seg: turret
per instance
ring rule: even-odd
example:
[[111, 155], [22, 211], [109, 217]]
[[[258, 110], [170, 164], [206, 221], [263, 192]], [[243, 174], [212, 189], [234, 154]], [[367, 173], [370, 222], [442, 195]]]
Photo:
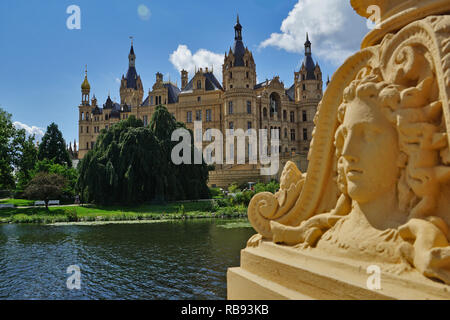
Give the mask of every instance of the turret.
[[312, 45], [307, 32], [306, 36], [305, 49], [305, 56], [302, 62], [302, 65], [299, 71], [294, 73], [295, 93], [295, 101], [298, 102], [303, 101], [309, 99], [313, 100], [322, 98], [322, 88], [323, 84], [322, 79], [322, 73], [318, 62], [314, 63], [312, 56]]
[[82, 105], [88, 106], [89, 104], [90, 86], [90, 85], [87, 78], [87, 67], [86, 65], [85, 72], [85, 78], [81, 86], [82, 98]]
[[134, 51], [133, 40], [131, 40], [131, 46], [130, 51], [128, 56], [129, 64], [128, 70], [126, 76], [122, 76], [120, 91], [121, 101], [122, 105], [126, 104], [134, 107], [141, 105], [144, 93], [143, 88], [142, 82], [140, 77], [137, 73], [135, 65], [136, 61], [136, 56]]
[[181, 90], [182, 90], [187, 86], [188, 82], [188, 73], [185, 69], [181, 70]]

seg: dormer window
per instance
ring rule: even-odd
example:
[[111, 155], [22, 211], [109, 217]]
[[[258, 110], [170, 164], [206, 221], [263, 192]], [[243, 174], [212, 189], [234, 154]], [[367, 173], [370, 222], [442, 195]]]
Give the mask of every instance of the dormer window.
[[202, 85], [201, 87], [201, 80], [198, 80], [197, 83], [197, 89], [201, 89]]

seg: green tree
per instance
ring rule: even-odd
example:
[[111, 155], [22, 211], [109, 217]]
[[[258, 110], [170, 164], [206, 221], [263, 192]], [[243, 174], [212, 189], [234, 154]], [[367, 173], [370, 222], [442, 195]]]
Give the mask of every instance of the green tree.
[[4, 110], [0, 108], [0, 189], [6, 189], [13, 188], [15, 184], [13, 173], [15, 163], [17, 162], [17, 134], [16, 130], [13, 125], [11, 119], [11, 115]]
[[51, 123], [47, 128], [47, 130], [39, 146], [39, 151], [38, 156], [39, 160], [47, 159], [52, 160], [55, 164], [67, 165], [68, 167], [72, 167], [72, 163], [68, 152], [66, 146], [65, 140], [64, 140], [61, 132], [58, 127], [55, 123]]
[[62, 191], [62, 195], [61, 196], [63, 200], [72, 200], [76, 193], [76, 189], [75, 189], [79, 174], [75, 168], [70, 168], [64, 165], [57, 164], [50, 160], [44, 159], [35, 163], [33, 170], [30, 171], [31, 179], [39, 173], [57, 174], [65, 178], [66, 184]]
[[49, 200], [54, 199], [58, 199], [61, 195], [66, 185], [66, 179], [58, 174], [51, 174], [43, 172], [40, 172], [32, 179], [25, 190], [25, 194], [27, 198], [32, 199], [39, 199], [44, 201], [47, 211], [48, 209], [48, 204]]
[[206, 165], [174, 165], [171, 160], [171, 152], [175, 142], [171, 141], [172, 132], [180, 125], [164, 106], [157, 106], [149, 126], [143, 127], [142, 121], [137, 119], [133, 116], [112, 126], [108, 131], [103, 130], [98, 138], [94, 148], [88, 152], [79, 165], [80, 176], [77, 183], [77, 187], [86, 203], [93, 201], [100, 204], [110, 204], [115, 203], [134, 204], [149, 201], [159, 201], [183, 199], [194, 199], [208, 196], [209, 191], [206, 185], [208, 174]]
[[38, 158], [38, 151], [35, 142], [35, 136], [30, 136], [27, 138], [24, 130], [19, 130], [19, 143], [20, 155], [18, 158], [16, 177], [17, 184], [16, 187], [16, 194], [23, 192], [27, 185], [31, 180], [33, 176], [33, 171]]

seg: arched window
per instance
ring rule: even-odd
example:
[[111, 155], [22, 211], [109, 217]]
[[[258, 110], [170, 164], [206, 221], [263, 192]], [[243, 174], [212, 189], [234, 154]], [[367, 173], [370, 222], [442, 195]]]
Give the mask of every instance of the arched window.
[[274, 92], [270, 95], [270, 100], [269, 105], [270, 103], [270, 114], [271, 118], [274, 114], [277, 114], [279, 118], [281, 114], [280, 112], [280, 108], [281, 100], [278, 94]]
[[285, 120], [286, 122], [287, 118], [287, 111], [285, 110], [283, 110], [283, 120]]
[[267, 108], [263, 108], [263, 117], [266, 118], [267, 118]]

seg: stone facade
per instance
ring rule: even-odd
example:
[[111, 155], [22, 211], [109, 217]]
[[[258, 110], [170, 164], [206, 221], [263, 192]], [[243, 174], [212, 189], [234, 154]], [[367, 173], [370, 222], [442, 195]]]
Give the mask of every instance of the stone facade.
[[[305, 56], [301, 69], [294, 73], [294, 83], [290, 88], [286, 88], [278, 76], [257, 84], [256, 66], [252, 53], [244, 45], [242, 38], [242, 27], [238, 19], [235, 28], [235, 39], [233, 47], [225, 55], [222, 70], [223, 79], [221, 84], [215, 77], [213, 71], [206, 68], [199, 68], [189, 81], [189, 73], [181, 69], [181, 88], [169, 81], [164, 81], [162, 73], [157, 73], [155, 82], [144, 101], [143, 83], [135, 68], [136, 57], [132, 43], [129, 56], [129, 68], [126, 76], [122, 76], [120, 91], [120, 103], [112, 101], [109, 96], [102, 108], [98, 106], [95, 96], [89, 101], [90, 87], [86, 76], [82, 86], [82, 102], [79, 108], [79, 150], [78, 155], [80, 159], [93, 147], [101, 130], [106, 129], [115, 123], [132, 115], [143, 120], [144, 124], [148, 124], [157, 105], [165, 105], [178, 121], [184, 122], [189, 129], [194, 130], [194, 121], [202, 121], [203, 135], [207, 129], [218, 129], [225, 135], [225, 129], [269, 129], [278, 129], [280, 140], [280, 160], [283, 165], [288, 160], [293, 160], [302, 171], [306, 171], [308, 165], [307, 156], [314, 126], [313, 119], [323, 92], [322, 74], [319, 65], [313, 62], [311, 50], [311, 43], [308, 38], [305, 44]], [[211, 174], [210, 185], [225, 186], [231, 182], [224, 178], [230, 170], [240, 170], [246, 174], [234, 174], [240, 177], [239, 182], [271, 179], [259, 176], [259, 165], [227, 165], [216, 165], [216, 174]], [[227, 151], [224, 147], [224, 158]], [[214, 177], [222, 177], [214, 181]]]

